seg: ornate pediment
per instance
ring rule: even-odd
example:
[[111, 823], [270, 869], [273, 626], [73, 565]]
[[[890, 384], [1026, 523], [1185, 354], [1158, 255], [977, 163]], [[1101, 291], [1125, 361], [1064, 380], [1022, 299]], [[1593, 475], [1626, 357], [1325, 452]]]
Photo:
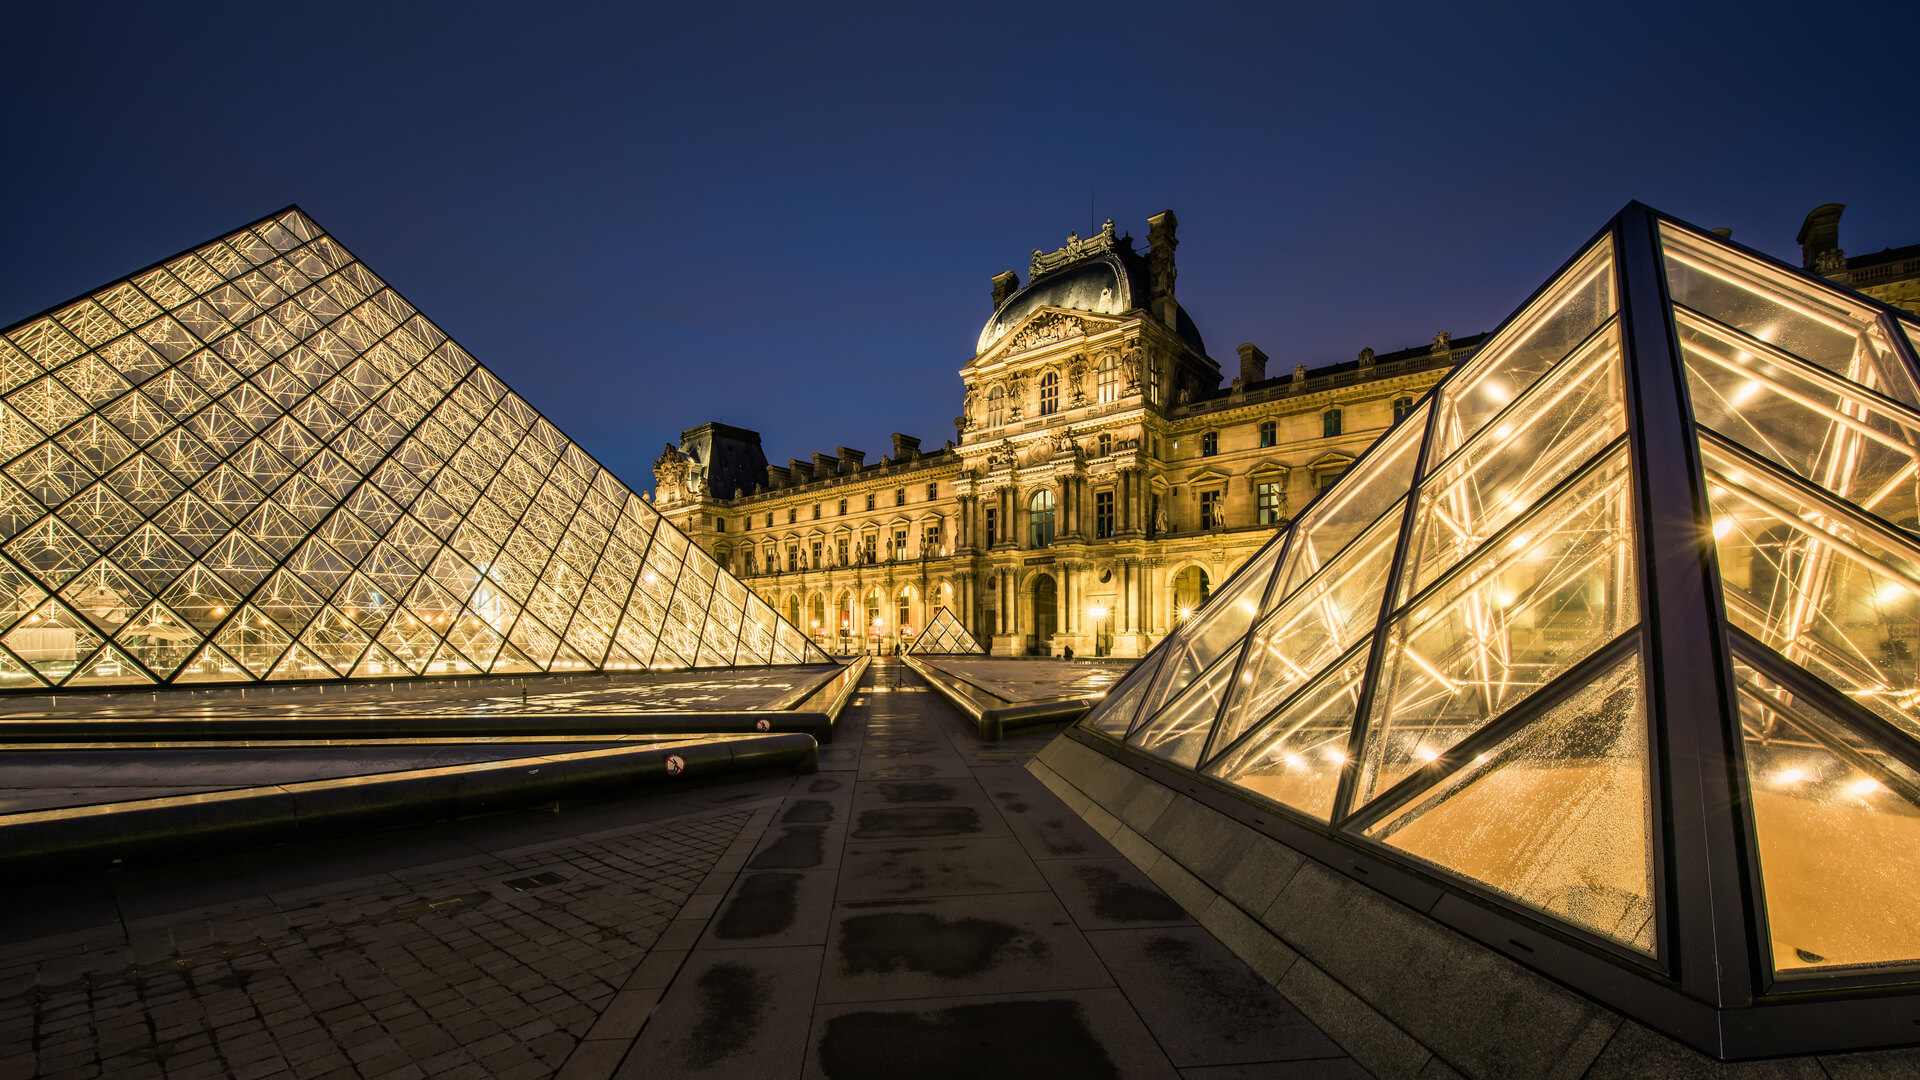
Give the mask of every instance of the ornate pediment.
[[1121, 320], [1089, 315], [1081, 312], [1068, 312], [1055, 309], [1046, 309], [1036, 313], [1018, 329], [1007, 336], [985, 356], [1003, 357], [1023, 353], [1104, 332], [1120, 324]]

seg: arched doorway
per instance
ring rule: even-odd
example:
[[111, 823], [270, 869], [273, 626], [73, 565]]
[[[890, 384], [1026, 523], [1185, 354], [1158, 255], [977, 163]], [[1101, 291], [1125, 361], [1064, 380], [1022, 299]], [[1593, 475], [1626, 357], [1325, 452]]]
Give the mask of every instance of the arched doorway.
[[1172, 608], [1176, 620], [1183, 621], [1197, 611], [1205, 604], [1211, 593], [1211, 583], [1205, 571], [1197, 566], [1188, 566], [1180, 571], [1173, 580]]
[[1033, 609], [1030, 625], [1034, 632], [1028, 636], [1027, 650], [1030, 655], [1048, 655], [1050, 651], [1050, 641], [1057, 629], [1058, 596], [1056, 583], [1051, 575], [1042, 573], [1036, 576], [1032, 585]]

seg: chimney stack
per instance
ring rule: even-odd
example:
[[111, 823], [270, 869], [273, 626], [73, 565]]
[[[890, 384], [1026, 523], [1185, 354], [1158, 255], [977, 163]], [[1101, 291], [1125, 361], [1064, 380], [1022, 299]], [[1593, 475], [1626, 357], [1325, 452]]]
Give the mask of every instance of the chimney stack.
[[1268, 356], [1252, 343], [1243, 343], [1237, 348], [1241, 361], [1240, 376], [1243, 387], [1265, 379]]
[[1149, 250], [1147, 255], [1151, 295], [1150, 310], [1165, 326], [1176, 327], [1178, 306], [1175, 297], [1175, 281], [1177, 274], [1175, 258], [1177, 218], [1170, 209], [1149, 218]]
[[1019, 288], [1019, 278], [1015, 271], [1007, 270], [993, 276], [992, 280], [993, 288], [992, 298], [995, 311]]
[[855, 450], [844, 446], [840, 446], [835, 448], [839, 459], [848, 464], [847, 472], [856, 473], [860, 471], [865, 456], [864, 451]]
[[1844, 208], [1844, 204], [1825, 204], [1809, 212], [1796, 238], [1802, 248], [1803, 268], [1815, 269], [1822, 253], [1839, 250], [1838, 224]]
[[920, 439], [895, 432], [891, 436], [893, 451], [892, 457], [896, 461], [914, 460], [919, 456]]
[[838, 475], [838, 459], [822, 452], [816, 452], [812, 454], [813, 466], [813, 475], [817, 478], [823, 478]]

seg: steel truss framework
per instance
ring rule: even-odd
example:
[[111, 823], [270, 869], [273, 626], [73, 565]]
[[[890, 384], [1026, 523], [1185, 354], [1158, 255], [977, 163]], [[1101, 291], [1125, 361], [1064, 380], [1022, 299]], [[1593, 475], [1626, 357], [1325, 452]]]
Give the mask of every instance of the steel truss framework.
[[0, 690], [828, 663], [832, 661], [295, 207], [291, 208], [4, 330], [0, 348]]
[[1496, 334], [1137, 667], [1079, 726], [1078, 737], [1173, 783], [1622, 1011], [1719, 1057], [1747, 1057], [1920, 1041], [1920, 623], [1920, 327], [1910, 317], [1636, 204], [1630, 205]]
[[907, 650], [913, 654], [935, 655], [984, 655], [986, 651], [949, 609], [942, 605]]

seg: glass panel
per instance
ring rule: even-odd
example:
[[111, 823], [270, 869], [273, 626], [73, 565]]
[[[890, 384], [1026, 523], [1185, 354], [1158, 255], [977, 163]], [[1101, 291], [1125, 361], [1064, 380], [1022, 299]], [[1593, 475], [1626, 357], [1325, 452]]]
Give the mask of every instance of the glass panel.
[[1306, 579], [1328, 563], [1344, 547], [1392, 507], [1400, 506], [1411, 485], [1420, 442], [1424, 435], [1428, 407], [1424, 406], [1386, 436], [1387, 442], [1377, 447], [1309, 510], [1295, 526], [1276, 598], [1288, 596]]
[[1907, 537], [1844, 513], [1797, 490], [1795, 486], [1747, 464], [1711, 436], [1701, 436], [1713, 515], [1713, 532], [1727, 613], [1732, 623], [1915, 736], [1920, 737], [1920, 567], [1920, 547]]
[[1367, 829], [1367, 835], [1412, 856], [1477, 881], [1545, 913], [1649, 955], [1656, 952], [1647, 723], [1640, 664], [1637, 652], [1453, 773], [1407, 808]]
[[1219, 658], [1173, 702], [1139, 725], [1127, 741], [1137, 749], [1167, 759], [1185, 768], [1196, 767], [1217, 715], [1225, 689], [1232, 676], [1236, 653], [1229, 652]]
[[[1204, 771], [1324, 821], [1330, 820], [1339, 780], [1343, 770], [1371, 646], [1369, 639], [1348, 656], [1330, 665], [1317, 679], [1246, 740], [1217, 757]], [[1217, 743], [1226, 742], [1224, 732]]]
[[1281, 542], [1271, 542], [1249, 560], [1245, 567], [1216, 592], [1192, 619], [1176, 630], [1165, 647], [1168, 659], [1160, 665], [1158, 677], [1141, 710], [1142, 717], [1150, 716], [1187, 688], [1194, 678], [1225, 652], [1238, 653], [1265, 593], [1281, 551]]
[[1895, 355], [1876, 321], [1878, 312], [1836, 290], [1754, 260], [1729, 246], [1662, 221], [1660, 234], [1673, 301], [1913, 408], [1920, 408], [1913, 381]]
[[0, 640], [13, 655], [33, 667], [43, 679], [57, 683], [73, 672], [81, 662], [102, 644], [103, 638], [88, 621], [56, 600], [49, 600], [40, 605]]
[[1385, 514], [1361, 541], [1347, 548], [1332, 564], [1291, 596], [1255, 630], [1239, 682], [1234, 688], [1212, 750], [1217, 752], [1267, 714], [1328, 663], [1377, 626], [1385, 585], [1398, 539], [1401, 515], [1396, 511]]
[[1785, 689], [1736, 658], [1747, 789], [1754, 823], [1774, 970], [1783, 972], [1920, 962], [1920, 905], [1912, 885], [1920, 876], [1920, 774], [1819, 706]]
[[120, 685], [153, 683], [154, 679], [124, 653], [111, 645], [106, 645], [65, 682], [64, 686], [105, 685]]
[[1434, 443], [1427, 456], [1429, 470], [1454, 452], [1609, 319], [1615, 308], [1611, 238], [1603, 238], [1585, 253], [1542, 296], [1513, 319], [1444, 385]]
[[154, 603], [126, 623], [115, 636], [122, 648], [164, 680], [176, 672], [203, 640], [202, 636], [183, 620], [160, 604]]
[[1356, 805], [1370, 799], [1523, 700], [1529, 694], [1624, 632], [1639, 617], [1634, 566], [1634, 531], [1626, 452], [1624, 446], [1550, 503], [1533, 511], [1519, 526], [1423, 596], [1393, 622], [1366, 738]]
[[1396, 605], [1458, 563], [1493, 534], [1520, 515], [1625, 429], [1625, 399], [1617, 324], [1591, 337], [1583, 349], [1544, 377], [1476, 435], [1423, 484], [1407, 570], [1400, 584]]
[[1696, 419], [1721, 435], [1902, 528], [1920, 533], [1920, 503], [1916, 496], [1916, 470], [1920, 465], [1920, 417], [1851, 388], [1850, 384], [1772, 348], [1681, 309], [1676, 317], [1689, 380], [1689, 394]]

